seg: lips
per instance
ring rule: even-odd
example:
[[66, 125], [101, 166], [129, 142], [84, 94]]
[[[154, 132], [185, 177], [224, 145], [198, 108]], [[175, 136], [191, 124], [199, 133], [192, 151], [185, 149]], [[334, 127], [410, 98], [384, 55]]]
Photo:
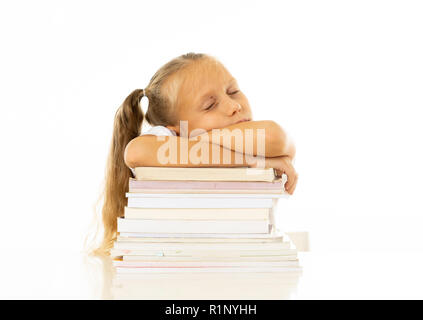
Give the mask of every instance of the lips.
[[242, 119], [236, 122], [236, 124], [239, 123], [247, 121], [250, 121], [252, 119], [243, 118], [245, 119]]

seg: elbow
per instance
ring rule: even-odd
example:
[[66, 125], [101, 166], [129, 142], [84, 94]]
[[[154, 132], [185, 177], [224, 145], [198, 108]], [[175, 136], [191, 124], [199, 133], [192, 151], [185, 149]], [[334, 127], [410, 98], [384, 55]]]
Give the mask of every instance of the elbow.
[[295, 157], [296, 153], [296, 148], [292, 140], [288, 139], [288, 143], [284, 152], [284, 156], [285, 155], [291, 158], [292, 161]]
[[133, 140], [131, 140], [127, 145], [125, 148], [124, 153], [124, 161], [126, 165], [130, 168], [134, 168], [135, 167], [134, 164], [133, 148], [132, 144]]
[[142, 148], [139, 148], [138, 140], [139, 139], [135, 138], [129, 142], [125, 148], [124, 155], [124, 161], [126, 165], [130, 168], [134, 168], [138, 166], [142, 166], [142, 161], [143, 157], [141, 152]]
[[269, 132], [266, 132], [266, 157], [290, 156], [292, 159], [295, 155], [296, 150], [291, 138], [289, 136], [283, 129], [280, 125], [273, 121], [269, 121]]

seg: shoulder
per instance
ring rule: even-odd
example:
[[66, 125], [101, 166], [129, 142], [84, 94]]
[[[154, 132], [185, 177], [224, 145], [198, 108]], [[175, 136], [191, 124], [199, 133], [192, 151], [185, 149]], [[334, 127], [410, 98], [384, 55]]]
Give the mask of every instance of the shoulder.
[[160, 126], [154, 126], [150, 128], [150, 129], [140, 135], [148, 135], [165, 136], [176, 136], [176, 133], [172, 130], [171, 130], [164, 126]]

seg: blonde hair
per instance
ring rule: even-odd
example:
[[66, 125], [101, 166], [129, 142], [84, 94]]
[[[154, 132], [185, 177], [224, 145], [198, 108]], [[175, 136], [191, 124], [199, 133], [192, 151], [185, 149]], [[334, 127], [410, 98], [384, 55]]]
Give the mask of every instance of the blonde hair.
[[[181, 82], [176, 74], [194, 61], [207, 58], [215, 59], [214, 57], [200, 53], [187, 53], [173, 59], [161, 67], [154, 75], [145, 89], [136, 89], [126, 98], [115, 114], [113, 134], [106, 166], [104, 186], [95, 206], [95, 214], [93, 223], [96, 227], [94, 234], [88, 234], [85, 240], [84, 248], [89, 254], [102, 255], [108, 255], [113, 243], [117, 236], [117, 218], [123, 216], [127, 200], [125, 194], [128, 190], [128, 180], [133, 175], [124, 162], [124, 151], [127, 145], [131, 140], [140, 135], [141, 127], [144, 117], [139, 102], [144, 95], [148, 96], [149, 103], [145, 118], [151, 125], [172, 125], [176, 123], [175, 108], [179, 89]], [[101, 226], [98, 218], [97, 209], [98, 204], [102, 199], [104, 200], [101, 213], [102, 217], [103, 236], [100, 244], [98, 244], [98, 237]]]

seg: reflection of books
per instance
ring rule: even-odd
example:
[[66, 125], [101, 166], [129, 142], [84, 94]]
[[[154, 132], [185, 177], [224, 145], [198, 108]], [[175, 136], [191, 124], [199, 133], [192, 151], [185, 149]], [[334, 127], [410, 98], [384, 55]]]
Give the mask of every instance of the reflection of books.
[[196, 181], [196, 180], [207, 181], [275, 181], [275, 174], [273, 168], [266, 168], [266, 169], [242, 167], [228, 168], [190, 168], [158, 167], [135, 167], [135, 180], [154, 180], [158, 181], [163, 180], [187, 180]]
[[151, 273], [153, 272], [131, 273], [116, 273], [112, 282], [111, 289], [111, 293], [114, 299], [144, 299], [151, 300], [155, 299], [159, 300], [168, 299], [174, 300], [175, 298], [185, 300], [214, 300], [218, 299], [222, 300], [245, 300], [270, 299], [274, 300], [289, 299], [297, 287], [301, 273], [298, 269], [296, 271], [262, 272], [257, 272], [253, 270], [250, 272], [238, 272], [238, 268], [233, 268], [226, 272], [215, 272], [214, 269], [206, 272], [174, 272], [174, 271]]

